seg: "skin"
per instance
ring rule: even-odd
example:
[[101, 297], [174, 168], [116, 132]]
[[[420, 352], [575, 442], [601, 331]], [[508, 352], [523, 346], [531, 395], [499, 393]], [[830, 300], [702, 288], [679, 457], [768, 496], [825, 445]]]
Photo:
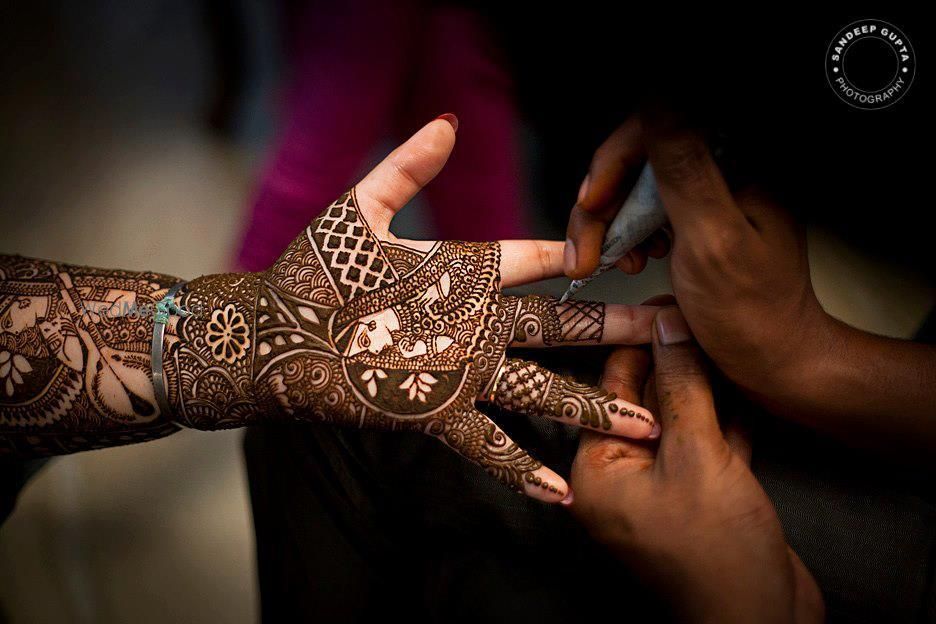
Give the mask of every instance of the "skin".
[[618, 128], [596, 152], [577, 203], [570, 216], [565, 271], [572, 278], [586, 276], [595, 268], [604, 231], [643, 160], [650, 159], [670, 222], [670, 231], [662, 232], [621, 260], [620, 267], [629, 272], [640, 272], [649, 257], [661, 257], [672, 247], [671, 276], [675, 296], [701, 347], [727, 377], [772, 410], [850, 443], [878, 449], [916, 450], [920, 459], [936, 448], [936, 383], [936, 347], [878, 336], [853, 328], [830, 316], [821, 306], [811, 285], [804, 228], [781, 207], [751, 189], [735, 192], [729, 189], [703, 140], [696, 133], [656, 120], [651, 126], [634, 117]]
[[193, 315], [171, 317], [163, 347], [170, 413], [161, 413], [154, 399], [150, 368], [150, 339], [153, 329], [152, 307], [179, 278], [146, 273], [87, 268], [0, 255], [0, 452], [25, 456], [51, 455], [145, 440], [173, 433], [177, 424], [200, 429], [220, 429], [274, 421], [316, 422], [393, 431], [417, 431], [433, 436], [511, 488], [549, 503], [572, 500], [567, 482], [512, 441], [479, 407], [488, 402], [531, 416], [549, 418], [619, 436], [654, 439], [661, 432], [651, 412], [605, 391], [555, 374], [534, 363], [508, 357], [507, 347], [647, 343], [655, 309], [650, 306], [622, 306], [503, 295], [501, 289], [559, 275], [563, 244], [549, 241], [478, 242], [401, 240], [388, 231], [394, 215], [442, 169], [455, 144], [457, 120], [445, 116], [426, 125], [344, 195], [324, 210], [266, 271], [203, 276], [189, 281], [174, 302]]
[[723, 433], [720, 428], [702, 356], [676, 306], [659, 311], [652, 351], [631, 347], [620, 348], [608, 359], [603, 380], [604, 387], [630, 399], [648, 401], [662, 420], [663, 432], [658, 447], [645, 443], [583, 433], [571, 476], [576, 495], [573, 512], [599, 542], [637, 569], [667, 600], [680, 620], [690, 622], [822, 622], [824, 615], [823, 601], [813, 577], [785, 541], [774, 507], [749, 469], [750, 449], [736, 421]]

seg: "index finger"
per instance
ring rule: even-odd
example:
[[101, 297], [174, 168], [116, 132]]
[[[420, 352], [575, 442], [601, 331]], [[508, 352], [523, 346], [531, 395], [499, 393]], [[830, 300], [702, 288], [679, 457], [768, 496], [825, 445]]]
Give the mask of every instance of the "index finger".
[[639, 118], [633, 117], [617, 128], [595, 152], [575, 205], [571, 212], [567, 229], [567, 238], [564, 270], [569, 277], [579, 279], [590, 275], [598, 265], [601, 247], [607, 226], [615, 217], [620, 207], [620, 199], [626, 194], [639, 172], [644, 156]]

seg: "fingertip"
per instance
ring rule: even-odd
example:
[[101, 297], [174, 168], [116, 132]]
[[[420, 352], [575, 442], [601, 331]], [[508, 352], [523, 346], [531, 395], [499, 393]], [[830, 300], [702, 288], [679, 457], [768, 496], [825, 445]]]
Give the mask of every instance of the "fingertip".
[[634, 250], [634, 261], [633, 274], [639, 274], [647, 267], [648, 257], [645, 251], [641, 250]]
[[459, 125], [459, 121], [457, 117], [454, 113], [445, 113], [438, 116], [435, 120], [444, 120], [450, 124], [454, 132], [458, 133], [457, 132]]
[[552, 504], [559, 503], [572, 493], [566, 481], [555, 472], [546, 466], [541, 467], [524, 475], [524, 491], [527, 495], [540, 501]]
[[560, 504], [564, 506], [569, 507], [573, 504], [574, 500], [574, 492], [570, 489], [566, 497], [561, 500]]
[[577, 205], [571, 212], [567, 229], [567, 243], [572, 242], [570, 251], [567, 245], [567, 252], [565, 268], [567, 276], [573, 279], [582, 279], [591, 275], [598, 266], [600, 259], [600, 251], [602, 246], [606, 228], [606, 224], [599, 218], [584, 211]]
[[661, 346], [668, 346], [688, 342], [692, 337], [691, 331], [683, 315], [677, 306], [667, 306], [660, 309], [656, 315], [654, 325], [654, 339]]
[[610, 429], [605, 432], [633, 439], [654, 439], [654, 429], [657, 425], [657, 421], [651, 412], [641, 407], [615, 397], [606, 407], [610, 413], [611, 423]]
[[617, 268], [623, 272], [627, 274], [633, 274], [633, 261], [632, 252], [629, 252], [626, 254], [615, 263]]

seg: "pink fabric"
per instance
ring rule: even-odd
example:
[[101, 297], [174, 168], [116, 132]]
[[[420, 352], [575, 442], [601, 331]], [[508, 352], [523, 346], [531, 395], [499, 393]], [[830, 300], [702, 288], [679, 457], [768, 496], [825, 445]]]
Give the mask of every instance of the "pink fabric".
[[358, 0], [310, 7], [291, 24], [293, 73], [285, 100], [285, 122], [275, 152], [261, 179], [236, 262], [242, 270], [265, 270], [311, 219], [356, 180], [376, 144], [388, 137], [399, 141], [442, 112], [454, 112], [461, 121], [456, 149], [445, 169], [425, 191], [438, 237], [477, 240], [524, 237], [519, 198], [519, 157], [516, 133], [517, 114], [510, 80], [480, 19], [469, 10], [452, 7], [427, 7], [413, 0], [391, 3]]

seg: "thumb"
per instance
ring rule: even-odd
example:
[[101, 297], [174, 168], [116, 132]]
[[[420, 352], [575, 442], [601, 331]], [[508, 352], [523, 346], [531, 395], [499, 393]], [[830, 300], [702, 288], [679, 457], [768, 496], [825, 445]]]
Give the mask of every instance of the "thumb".
[[371, 228], [380, 236], [386, 236], [392, 217], [409, 202], [415, 195], [439, 173], [447, 161], [455, 145], [457, 118], [451, 114], [445, 114], [427, 124], [391, 153], [356, 185], [356, 198], [360, 209]]
[[655, 380], [658, 397], [662, 433], [659, 453], [662, 464], [683, 461], [688, 458], [702, 456], [719, 448], [727, 449], [718, 424], [710, 385], [705, 370], [701, 352], [693, 339], [687, 323], [677, 307], [669, 306], [661, 309], [656, 316], [653, 329], [653, 351], [656, 376]]

